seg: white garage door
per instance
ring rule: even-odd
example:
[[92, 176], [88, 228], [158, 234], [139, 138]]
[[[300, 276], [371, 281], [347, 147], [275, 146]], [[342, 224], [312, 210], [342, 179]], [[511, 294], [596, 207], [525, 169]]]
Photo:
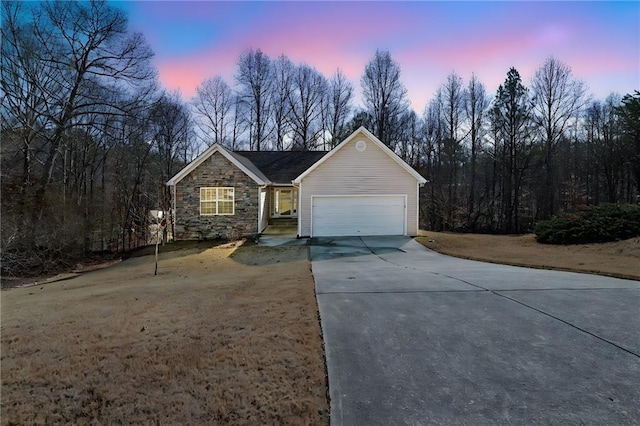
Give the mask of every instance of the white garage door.
[[404, 196], [317, 196], [312, 198], [312, 237], [324, 236], [405, 235], [406, 209]]

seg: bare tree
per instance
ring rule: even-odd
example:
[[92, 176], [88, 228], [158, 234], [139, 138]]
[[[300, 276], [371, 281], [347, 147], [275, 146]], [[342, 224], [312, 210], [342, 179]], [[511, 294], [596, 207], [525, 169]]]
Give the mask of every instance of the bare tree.
[[620, 117], [616, 113], [616, 109], [622, 104], [620, 95], [611, 94], [604, 102], [598, 101], [591, 102], [586, 110], [584, 124], [587, 130], [587, 142], [593, 154], [591, 161], [595, 182], [589, 182], [595, 189], [595, 199], [600, 200], [600, 188], [603, 187], [606, 201], [613, 203], [621, 201], [622, 195], [621, 187], [624, 180], [624, 165], [630, 154], [622, 140]]
[[186, 165], [189, 159], [187, 155], [193, 149], [193, 137], [191, 116], [187, 107], [181, 100], [177, 93], [170, 94], [165, 93], [154, 106], [151, 111], [149, 119], [149, 133], [154, 146], [158, 171], [153, 180], [159, 184], [158, 197], [158, 207], [169, 214], [168, 221], [169, 226], [173, 226], [172, 213], [172, 204], [170, 188], [164, 184], [179, 170]]
[[361, 83], [364, 103], [368, 113], [373, 117], [373, 131], [377, 138], [389, 146], [393, 145], [393, 139], [398, 128], [397, 124], [402, 114], [406, 112], [409, 105], [407, 98], [407, 91], [400, 79], [401, 72], [399, 64], [392, 59], [389, 52], [377, 50], [373, 58], [366, 64], [364, 72], [361, 78]]
[[274, 84], [272, 90], [272, 109], [274, 122], [275, 142], [275, 146], [277, 150], [284, 150], [285, 137], [289, 136], [290, 130], [290, 124], [289, 122], [291, 110], [291, 105], [290, 100], [292, 88], [292, 83], [296, 68], [292, 62], [285, 55], [281, 55], [272, 63]]
[[231, 140], [230, 148], [235, 151], [240, 144], [240, 138], [248, 126], [246, 122], [242, 120], [243, 114], [242, 110], [243, 104], [241, 100], [239, 95], [235, 94], [233, 97], [233, 104]]
[[108, 140], [101, 132], [106, 131], [117, 118], [150, 107], [155, 89], [155, 71], [150, 62], [152, 53], [141, 34], [128, 33], [126, 14], [103, 1], [83, 2], [43, 2], [26, 5], [19, 2], [3, 2], [2, 43], [3, 133], [20, 136], [22, 183], [19, 193], [2, 191], [3, 204], [10, 198], [18, 198], [24, 207], [21, 221], [24, 225], [20, 240], [24, 251], [32, 251], [37, 247], [60, 247], [59, 243], [39, 230], [76, 228], [67, 234], [65, 254], [87, 245], [83, 242], [91, 231], [89, 223], [93, 207], [93, 186], [99, 169], [103, 169], [108, 148], [104, 144]]
[[116, 221], [119, 225], [120, 237], [118, 241], [119, 249], [125, 251], [137, 246], [146, 242], [145, 236], [149, 219], [148, 214], [149, 210], [158, 207], [157, 187], [160, 182], [151, 179], [153, 173], [150, 166], [155, 144], [148, 142], [154, 137], [150, 117], [150, 111], [145, 111], [140, 114], [128, 114], [119, 120], [119, 134], [117, 138], [117, 144], [112, 153], [111, 168], [113, 173], [110, 177], [112, 188], [113, 205], [116, 217]]
[[339, 68], [334, 74], [329, 81], [329, 88], [327, 94], [327, 113], [326, 117], [327, 123], [327, 127], [331, 136], [331, 147], [333, 147], [340, 141], [346, 137], [348, 132], [347, 125], [347, 119], [351, 112], [351, 103], [353, 99], [353, 86]]
[[400, 126], [395, 151], [404, 161], [413, 166], [419, 166], [421, 162], [423, 140], [422, 137], [423, 130], [421, 121], [415, 111], [410, 109], [400, 117]]
[[544, 179], [540, 199], [539, 218], [550, 218], [556, 211], [557, 186], [554, 175], [554, 155], [558, 145], [570, 127], [575, 124], [575, 117], [586, 101], [584, 84], [573, 78], [570, 67], [553, 57], [549, 57], [535, 73], [532, 83], [532, 92], [534, 103], [535, 119], [539, 127], [543, 154]]
[[[2, 142], [3, 178], [4, 182], [20, 179], [19, 193], [14, 194], [17, 204], [16, 219], [17, 233], [22, 235], [24, 229], [28, 227], [27, 214], [32, 207], [35, 187], [33, 183], [41, 172], [37, 166], [47, 146], [45, 141], [50, 123], [48, 113], [48, 93], [56, 92], [60, 85], [49, 71], [48, 65], [37, 58], [39, 44], [32, 29], [28, 24], [21, 21], [21, 16], [28, 13], [24, 2], [2, 2], [2, 36], [1, 75], [0, 82], [3, 94], [0, 112], [2, 119], [1, 125], [4, 137]], [[19, 155], [19, 164], [8, 166], [7, 160], [14, 160]], [[20, 176], [9, 176], [12, 170]]]
[[467, 226], [470, 230], [474, 230], [480, 213], [476, 208], [476, 197], [479, 187], [477, 179], [477, 170], [478, 156], [479, 152], [482, 148], [482, 141], [485, 131], [485, 122], [489, 104], [484, 86], [475, 75], [471, 76], [465, 94], [465, 114], [468, 120], [470, 149], [470, 169], [468, 203]]
[[465, 110], [465, 96], [462, 78], [454, 72], [448, 75], [445, 83], [440, 86], [441, 96], [439, 97], [441, 104], [441, 109], [442, 119], [445, 126], [446, 133], [445, 137], [450, 139], [458, 143], [462, 140], [463, 136], [462, 123]]
[[622, 105], [616, 108], [617, 113], [621, 119], [621, 124], [624, 138], [627, 142], [629, 149], [629, 159], [636, 183], [636, 192], [640, 191], [640, 93], [637, 89], [633, 94], [627, 94], [622, 99]]
[[196, 122], [208, 146], [217, 143], [225, 146], [229, 145], [229, 127], [232, 123], [231, 115], [234, 107], [234, 95], [229, 85], [219, 76], [204, 80], [197, 88], [196, 93], [192, 101], [198, 119]]
[[[45, 173], [39, 183], [44, 188], [49, 183], [58, 149], [66, 130], [73, 125], [73, 120], [77, 115], [92, 111], [95, 107], [104, 106], [105, 102], [102, 90], [96, 90], [96, 82], [99, 86], [114, 88], [121, 86], [121, 82], [126, 81], [130, 84], [145, 83], [151, 78], [155, 77], [155, 70], [148, 65], [153, 54], [140, 33], [128, 35], [126, 15], [120, 10], [111, 7], [104, 1], [91, 1], [87, 4], [66, 2], [52, 2], [42, 3], [42, 14], [35, 14], [34, 30], [41, 49], [37, 58], [48, 65], [51, 77], [60, 83], [55, 93], [48, 92], [50, 119], [54, 124], [48, 155], [45, 164]], [[123, 105], [110, 105], [120, 109]]]
[[442, 230], [446, 228], [444, 208], [445, 200], [446, 180], [443, 171], [443, 156], [444, 124], [441, 118], [442, 115], [441, 110], [442, 103], [441, 98], [441, 91], [437, 90], [435, 97], [429, 102], [424, 111], [422, 120], [423, 122], [423, 132], [424, 144], [422, 149], [426, 172], [429, 180], [428, 191], [425, 196], [424, 209], [425, 221], [430, 229], [438, 230]]
[[447, 81], [440, 86], [437, 98], [440, 104], [439, 109], [444, 131], [444, 138], [441, 143], [440, 157], [444, 175], [447, 183], [444, 214], [449, 227], [453, 229], [458, 227], [457, 220], [454, 216], [455, 207], [459, 198], [461, 185], [460, 178], [460, 169], [464, 159], [464, 152], [462, 148], [462, 141], [464, 137], [462, 125], [464, 114], [464, 91], [462, 78], [454, 73], [447, 76]]
[[303, 64], [296, 68], [291, 83], [291, 90], [289, 94], [290, 118], [291, 127], [293, 134], [293, 144], [292, 149], [299, 150], [311, 150], [316, 148], [322, 129], [322, 102], [327, 89], [327, 83], [324, 77], [315, 69], [307, 65]]
[[244, 118], [250, 129], [249, 140], [250, 148], [259, 151], [263, 148], [272, 130], [270, 125], [271, 93], [273, 82], [271, 60], [260, 49], [256, 50], [248, 50], [239, 57], [236, 79], [239, 86], [238, 95], [243, 106]]

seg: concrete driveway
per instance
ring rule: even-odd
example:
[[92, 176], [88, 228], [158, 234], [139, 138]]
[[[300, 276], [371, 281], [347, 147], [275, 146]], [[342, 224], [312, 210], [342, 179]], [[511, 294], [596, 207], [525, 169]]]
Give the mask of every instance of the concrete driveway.
[[438, 254], [405, 237], [312, 239], [310, 250], [327, 356], [332, 425], [511, 424], [637, 424], [640, 420], [640, 282], [590, 275], [512, 267], [458, 259]]

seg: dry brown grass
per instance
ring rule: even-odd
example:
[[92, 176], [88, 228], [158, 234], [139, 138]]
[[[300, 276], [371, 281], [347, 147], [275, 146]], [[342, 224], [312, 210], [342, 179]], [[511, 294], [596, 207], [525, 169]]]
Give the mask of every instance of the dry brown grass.
[[521, 235], [494, 235], [441, 233], [422, 230], [417, 240], [427, 247], [441, 253], [463, 258], [513, 265], [591, 273], [640, 280], [640, 238], [608, 243], [573, 245], [551, 245], [537, 243], [533, 234]]
[[158, 276], [153, 277], [153, 257], [133, 258], [109, 268], [91, 272], [71, 280], [33, 287], [2, 290], [1, 320], [2, 424], [130, 424], [328, 424], [328, 408], [322, 343], [310, 268], [306, 247], [276, 248], [244, 246], [239, 248], [214, 248], [203, 251], [187, 250], [162, 254]]

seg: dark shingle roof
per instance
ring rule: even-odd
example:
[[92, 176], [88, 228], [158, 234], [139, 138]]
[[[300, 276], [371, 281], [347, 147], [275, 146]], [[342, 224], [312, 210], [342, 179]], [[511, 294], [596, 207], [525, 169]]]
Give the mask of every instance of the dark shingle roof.
[[288, 184], [328, 153], [325, 151], [237, 151], [232, 154], [246, 165], [241, 157], [249, 161], [273, 183]]

